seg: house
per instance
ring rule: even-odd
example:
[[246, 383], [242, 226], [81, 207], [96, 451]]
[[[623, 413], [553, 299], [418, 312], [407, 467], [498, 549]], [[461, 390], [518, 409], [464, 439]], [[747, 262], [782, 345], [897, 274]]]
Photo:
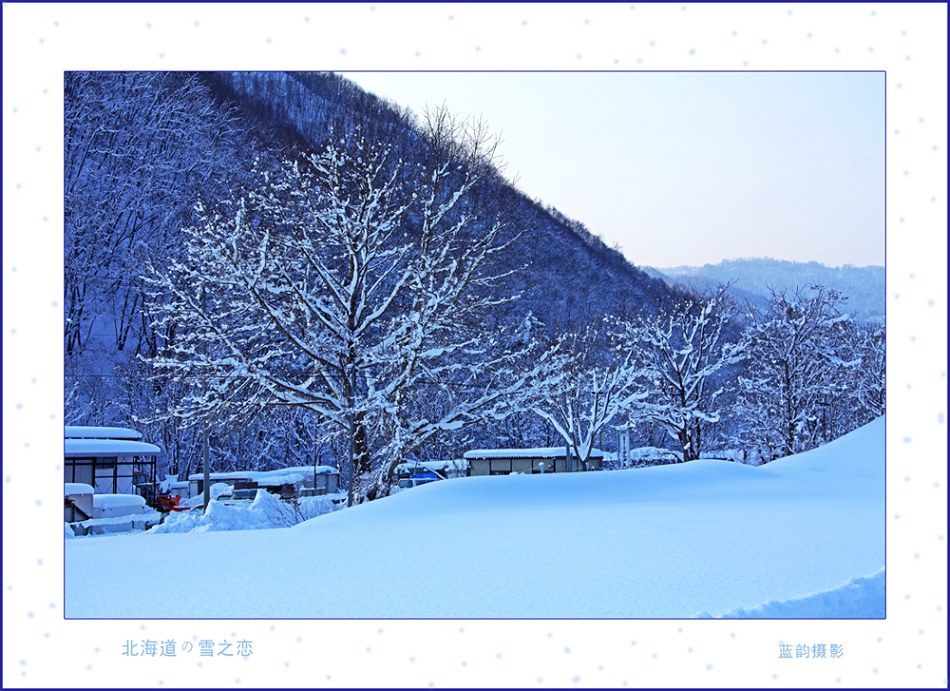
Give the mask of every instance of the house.
[[[267, 471], [237, 471], [215, 472], [209, 474], [212, 483], [225, 483], [232, 486], [235, 491], [263, 488], [284, 498], [290, 498], [298, 496], [314, 496], [337, 493], [339, 489], [339, 472], [335, 467], [319, 466], [290, 467]], [[190, 498], [203, 495], [204, 479], [203, 473], [195, 473], [188, 476]]]
[[[470, 467], [470, 475], [506, 475], [514, 473], [527, 474], [535, 474], [555, 472], [568, 472], [581, 469], [579, 462], [565, 446], [522, 449], [485, 449], [468, 451], [463, 455]], [[592, 449], [588, 463], [588, 467], [593, 470], [601, 470], [605, 453], [597, 449]]]
[[134, 430], [125, 428], [65, 426], [64, 452], [65, 483], [86, 485], [93, 488], [95, 494], [141, 495], [150, 504], [154, 503], [156, 488], [156, 458], [162, 452], [158, 446], [141, 441], [142, 435]]

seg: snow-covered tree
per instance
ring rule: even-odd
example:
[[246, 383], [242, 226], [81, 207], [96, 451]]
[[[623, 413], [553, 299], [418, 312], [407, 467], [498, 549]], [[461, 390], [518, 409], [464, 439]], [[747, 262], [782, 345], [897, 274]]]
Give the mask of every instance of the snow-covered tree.
[[886, 330], [883, 324], [863, 325], [855, 330], [855, 353], [861, 360], [861, 364], [855, 371], [854, 386], [850, 389], [851, 397], [855, 404], [856, 413], [860, 416], [856, 423], [862, 425], [884, 414], [886, 407]]
[[849, 372], [860, 364], [860, 358], [853, 356], [846, 336], [851, 323], [850, 318], [839, 310], [846, 300], [838, 291], [817, 285], [798, 289], [792, 294], [773, 290], [766, 314], [751, 313], [745, 344], [750, 356], [746, 373], [739, 377], [739, 390], [735, 412], [741, 419], [739, 440], [749, 447], [757, 449], [765, 461], [801, 452], [835, 437], [828, 429], [826, 409], [835, 405], [846, 391]]
[[[178, 335], [152, 363], [163, 376], [192, 383], [195, 391], [170, 412], [183, 419], [215, 418], [219, 425], [241, 420], [268, 405], [299, 406], [334, 424], [349, 441], [352, 464], [347, 469], [351, 502], [388, 493], [392, 467], [431, 436], [489, 417], [502, 415], [547, 375], [548, 359], [543, 353], [527, 371], [513, 368], [516, 353], [498, 352], [496, 335], [481, 333], [478, 317], [484, 310], [513, 298], [490, 290], [501, 274], [491, 269], [492, 258], [512, 241], [499, 218], [481, 219], [471, 212], [467, 196], [477, 177], [454, 161], [444, 160], [434, 169], [393, 160], [387, 146], [356, 133], [331, 138], [322, 152], [302, 156], [276, 171], [262, 171], [260, 185], [229, 203], [197, 205], [198, 224], [185, 229], [182, 259], [154, 270], [156, 328], [177, 324]], [[438, 401], [437, 415], [425, 401]]]
[[684, 298], [669, 309], [662, 309], [652, 316], [640, 318], [628, 330], [628, 347], [639, 353], [642, 388], [648, 395], [642, 416], [663, 428], [678, 444], [684, 462], [700, 458], [705, 426], [719, 422], [721, 413], [718, 400], [724, 389], [723, 375], [728, 367], [740, 361], [745, 356], [742, 345], [727, 338], [727, 327], [733, 315], [733, 309], [727, 295], [727, 286], [710, 296]]
[[[588, 470], [590, 457], [597, 436], [621, 414], [630, 413], [634, 406], [646, 396], [639, 388], [639, 373], [634, 351], [623, 347], [615, 333], [599, 334], [596, 329], [587, 328], [583, 332], [566, 338], [560, 348], [569, 358], [562, 366], [563, 378], [553, 383], [550, 389], [533, 407], [534, 413], [550, 424], [578, 461], [582, 471]], [[605, 337], [608, 342], [613, 342], [615, 348], [598, 346], [598, 341]], [[610, 359], [603, 363], [605, 349]]]

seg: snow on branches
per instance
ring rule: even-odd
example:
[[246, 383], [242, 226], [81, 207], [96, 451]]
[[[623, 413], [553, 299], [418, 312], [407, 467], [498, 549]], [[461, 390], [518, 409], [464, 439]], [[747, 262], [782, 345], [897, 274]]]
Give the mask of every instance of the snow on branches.
[[492, 258], [513, 240], [498, 218], [479, 218], [467, 199], [477, 177], [448, 159], [431, 169], [393, 159], [388, 147], [356, 133], [331, 138], [323, 151], [299, 157], [276, 170], [259, 170], [259, 184], [234, 200], [196, 205], [197, 224], [183, 230], [184, 258], [166, 267], [153, 267], [153, 309], [158, 327], [175, 325], [177, 335], [152, 362], [158, 373], [193, 383], [192, 392], [171, 413], [182, 418], [215, 419], [219, 425], [239, 422], [264, 406], [288, 405], [306, 408], [336, 426], [351, 443], [351, 499], [388, 493], [392, 467], [431, 436], [489, 416], [498, 416], [542, 374], [546, 358], [538, 358], [534, 370], [513, 371], [514, 353], [499, 352], [495, 339], [479, 330], [479, 313], [514, 296], [495, 296], [489, 288], [505, 274], [491, 270]]
[[634, 350], [618, 348], [606, 362], [600, 361], [599, 355], [603, 352], [595, 343], [601, 339], [617, 341], [616, 329], [601, 334], [589, 327], [582, 332], [563, 339], [559, 346], [565, 358], [562, 368], [563, 378], [549, 387], [543, 398], [534, 404], [533, 411], [553, 427], [578, 460], [581, 470], [587, 470], [596, 435], [622, 413], [627, 413], [646, 396], [639, 387], [640, 372]]
[[627, 346], [638, 351], [643, 386], [649, 397], [641, 410], [641, 416], [661, 426], [678, 443], [684, 462], [700, 458], [704, 427], [719, 422], [721, 414], [717, 400], [724, 391], [723, 375], [726, 368], [741, 361], [745, 356], [745, 347], [726, 338], [726, 327], [735, 312], [727, 297], [727, 285], [708, 297], [686, 297], [667, 310], [659, 310], [656, 315], [641, 318], [627, 330]]
[[765, 314], [752, 313], [744, 341], [746, 346], [754, 355], [745, 374], [740, 376], [736, 412], [741, 421], [740, 439], [746, 446], [757, 449], [766, 461], [804, 451], [834, 438], [830, 430], [831, 412], [847, 393], [850, 372], [861, 364], [861, 356], [849, 348], [847, 334], [854, 328], [851, 319], [839, 311], [845, 299], [838, 291], [821, 286], [799, 289], [790, 294], [784, 291], [773, 291]]

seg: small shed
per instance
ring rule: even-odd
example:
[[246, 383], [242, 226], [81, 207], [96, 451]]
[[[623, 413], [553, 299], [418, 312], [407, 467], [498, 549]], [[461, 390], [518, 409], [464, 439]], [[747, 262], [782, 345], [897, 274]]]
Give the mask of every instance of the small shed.
[[[210, 481], [227, 483], [237, 490], [264, 488], [284, 498], [299, 496], [318, 496], [337, 493], [339, 489], [339, 470], [329, 466], [300, 466], [283, 468], [267, 471], [231, 471], [210, 473]], [[203, 494], [203, 473], [195, 473], [188, 476], [190, 497], [196, 497]]]
[[[226, 472], [213, 472], [209, 473], [209, 478], [212, 485], [219, 483], [225, 483], [232, 486], [235, 490], [257, 488], [256, 475], [255, 471], [230, 471]], [[204, 489], [204, 474], [199, 472], [188, 475], [189, 490], [188, 495], [192, 498], [203, 495]]]
[[95, 494], [134, 494], [144, 497], [149, 504], [154, 501], [157, 457], [161, 451], [158, 446], [141, 441], [142, 435], [137, 431], [125, 428], [65, 426], [64, 454], [65, 483], [84, 484], [93, 487]]
[[340, 472], [336, 467], [322, 465], [314, 466], [297, 466], [271, 471], [275, 473], [285, 472], [302, 476], [303, 480], [301, 496], [321, 496], [329, 494], [335, 494], [340, 491]]
[[64, 504], [65, 512], [64, 519], [67, 524], [92, 519], [94, 514], [93, 501], [94, 490], [91, 485], [83, 483], [65, 483], [64, 490]]
[[[568, 472], [579, 469], [579, 462], [571, 455], [565, 446], [521, 449], [483, 449], [467, 451], [463, 458], [469, 463], [471, 476], [521, 474], [535, 474], [555, 472]], [[592, 449], [588, 464], [590, 469], [598, 471], [602, 468], [604, 453], [598, 449]]]

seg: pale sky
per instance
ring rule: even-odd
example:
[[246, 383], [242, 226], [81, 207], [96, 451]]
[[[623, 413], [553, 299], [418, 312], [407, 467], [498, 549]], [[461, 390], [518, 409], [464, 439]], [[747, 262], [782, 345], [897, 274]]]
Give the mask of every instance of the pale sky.
[[715, 263], [728, 258], [765, 257], [830, 264], [884, 265], [884, 73], [849, 73], [655, 73], [643, 72], [437, 73], [342, 73], [366, 89], [421, 114], [426, 105], [445, 105], [458, 116], [481, 116], [503, 140], [499, 151], [507, 164], [506, 177], [517, 177], [519, 189], [581, 222], [610, 245], [618, 244], [634, 264], [663, 267]]

